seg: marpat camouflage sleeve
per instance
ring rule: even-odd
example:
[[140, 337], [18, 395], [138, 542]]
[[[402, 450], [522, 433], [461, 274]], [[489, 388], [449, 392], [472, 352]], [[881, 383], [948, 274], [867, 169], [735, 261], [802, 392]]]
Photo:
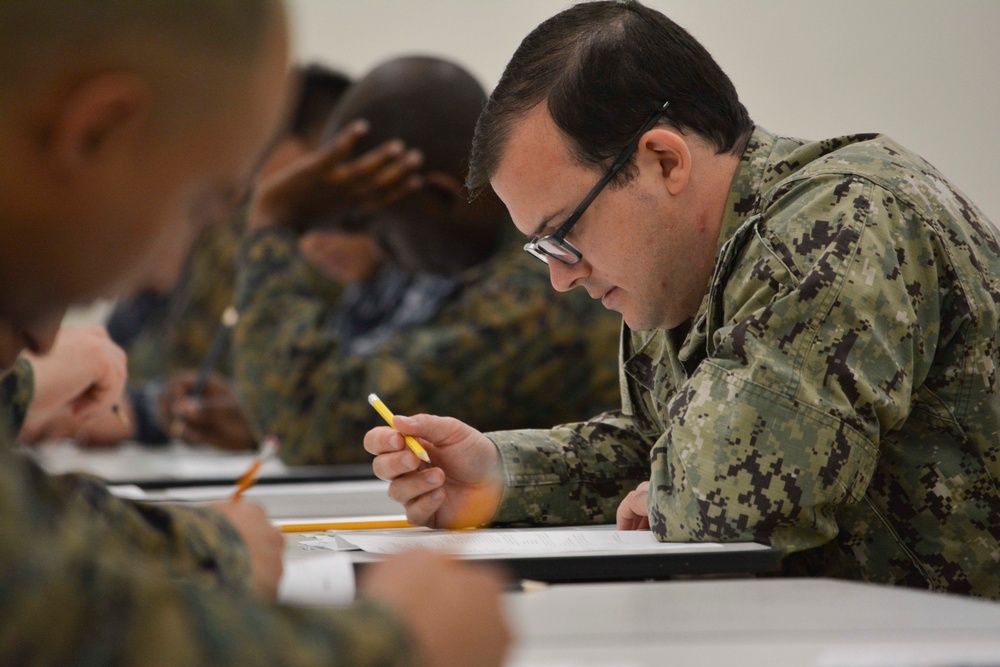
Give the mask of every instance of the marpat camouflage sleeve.
[[0, 570], [3, 580], [0, 607], [0, 664], [51, 666], [75, 664], [116, 665], [213, 665], [217, 666], [290, 665], [396, 666], [413, 664], [413, 650], [405, 630], [384, 610], [366, 603], [324, 612], [286, 608], [261, 602], [242, 587], [191, 575], [190, 565], [211, 570], [210, 555], [199, 563], [164, 556], [160, 549], [146, 550], [145, 538], [127, 525], [81, 502], [65, 503], [66, 480], [49, 481], [33, 463], [11, 451], [7, 426], [0, 433]]

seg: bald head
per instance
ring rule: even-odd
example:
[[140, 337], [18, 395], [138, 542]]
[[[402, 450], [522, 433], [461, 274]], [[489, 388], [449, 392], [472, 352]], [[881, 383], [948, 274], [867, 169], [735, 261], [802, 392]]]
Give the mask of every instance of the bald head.
[[426, 180], [421, 190], [394, 206], [366, 219], [367, 229], [377, 236], [393, 261], [408, 271], [447, 274], [459, 272], [484, 261], [495, 252], [507, 220], [499, 201], [489, 194], [470, 204], [463, 184], [477, 119], [486, 101], [485, 91], [469, 73], [454, 63], [430, 57], [412, 56], [388, 61], [374, 69], [349, 88], [334, 110], [324, 141], [330, 141], [336, 133], [354, 120], [365, 119], [371, 129], [354, 151], [359, 155], [395, 138], [423, 154], [422, 173]]
[[198, 99], [192, 110], [225, 98], [237, 78], [248, 70], [242, 63], [254, 60], [260, 54], [265, 34], [282, 10], [279, 0], [140, 0], [3, 0], [0, 4], [0, 84], [1, 98], [9, 98], [7, 91], [25, 92], [54, 84], [70, 88], [78, 81], [99, 72], [125, 70], [140, 73], [152, 84], [163, 100]]
[[465, 70], [453, 63], [430, 57], [404, 57], [387, 62], [375, 68], [349, 89], [338, 105], [330, 124], [328, 137], [355, 119], [363, 118], [369, 121], [371, 130], [356, 152], [361, 153], [389, 139], [400, 138], [408, 147], [418, 149], [424, 154], [424, 171], [438, 171], [463, 181], [476, 121], [486, 101], [486, 95], [481, 85]]
[[0, 340], [44, 340], [68, 305], [120, 292], [142, 283], [164, 248], [184, 247], [198, 231], [192, 212], [243, 182], [254, 161], [278, 127], [288, 104], [288, 43], [284, 11], [279, 0], [1, 0], [0, 5], [0, 215]]

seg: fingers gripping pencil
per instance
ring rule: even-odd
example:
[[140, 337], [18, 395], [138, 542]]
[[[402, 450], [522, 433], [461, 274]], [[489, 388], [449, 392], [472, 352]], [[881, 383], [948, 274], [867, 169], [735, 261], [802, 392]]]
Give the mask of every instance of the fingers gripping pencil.
[[[373, 393], [368, 396], [368, 401], [390, 426], [394, 428], [393, 423], [393, 414], [379, 398], [376, 394]], [[406, 434], [404, 438], [407, 445], [419, 459], [427, 463], [431, 463], [429, 457], [426, 451], [423, 447], [416, 439]]]

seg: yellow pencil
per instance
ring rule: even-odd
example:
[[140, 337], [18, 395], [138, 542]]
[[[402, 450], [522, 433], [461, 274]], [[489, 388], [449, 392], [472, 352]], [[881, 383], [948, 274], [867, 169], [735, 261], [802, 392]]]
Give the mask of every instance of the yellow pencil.
[[366, 530], [415, 527], [404, 519], [385, 519], [381, 520], [353, 521], [351, 520], [328, 522], [302, 523], [295, 523], [283, 524], [279, 526], [281, 531], [286, 533], [303, 532], [319, 532], [331, 530]]
[[[376, 394], [373, 393], [368, 396], [368, 401], [390, 426], [394, 428], [393, 423], [393, 414], [379, 398]], [[430, 463], [429, 457], [426, 451], [416, 439], [406, 434], [404, 438], [407, 445], [419, 459], [425, 462]]]
[[236, 488], [231, 500], [236, 501], [256, 482], [259, 472], [264, 462], [273, 456], [277, 451], [279, 444], [278, 440], [273, 436], [269, 436], [264, 440], [259, 453], [247, 471], [236, 483]]

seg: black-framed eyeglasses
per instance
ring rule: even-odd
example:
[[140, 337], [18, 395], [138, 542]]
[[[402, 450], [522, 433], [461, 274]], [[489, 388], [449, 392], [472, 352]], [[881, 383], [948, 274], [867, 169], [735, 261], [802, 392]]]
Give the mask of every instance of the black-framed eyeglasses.
[[577, 264], [582, 258], [582, 253], [564, 238], [599, 194], [627, 163], [637, 148], [641, 137], [655, 126], [670, 104], [668, 100], [645, 124], [630, 141], [609, 169], [577, 206], [569, 216], [552, 234], [537, 238], [533, 238], [524, 246], [524, 250], [547, 265], [550, 257], [570, 266]]

